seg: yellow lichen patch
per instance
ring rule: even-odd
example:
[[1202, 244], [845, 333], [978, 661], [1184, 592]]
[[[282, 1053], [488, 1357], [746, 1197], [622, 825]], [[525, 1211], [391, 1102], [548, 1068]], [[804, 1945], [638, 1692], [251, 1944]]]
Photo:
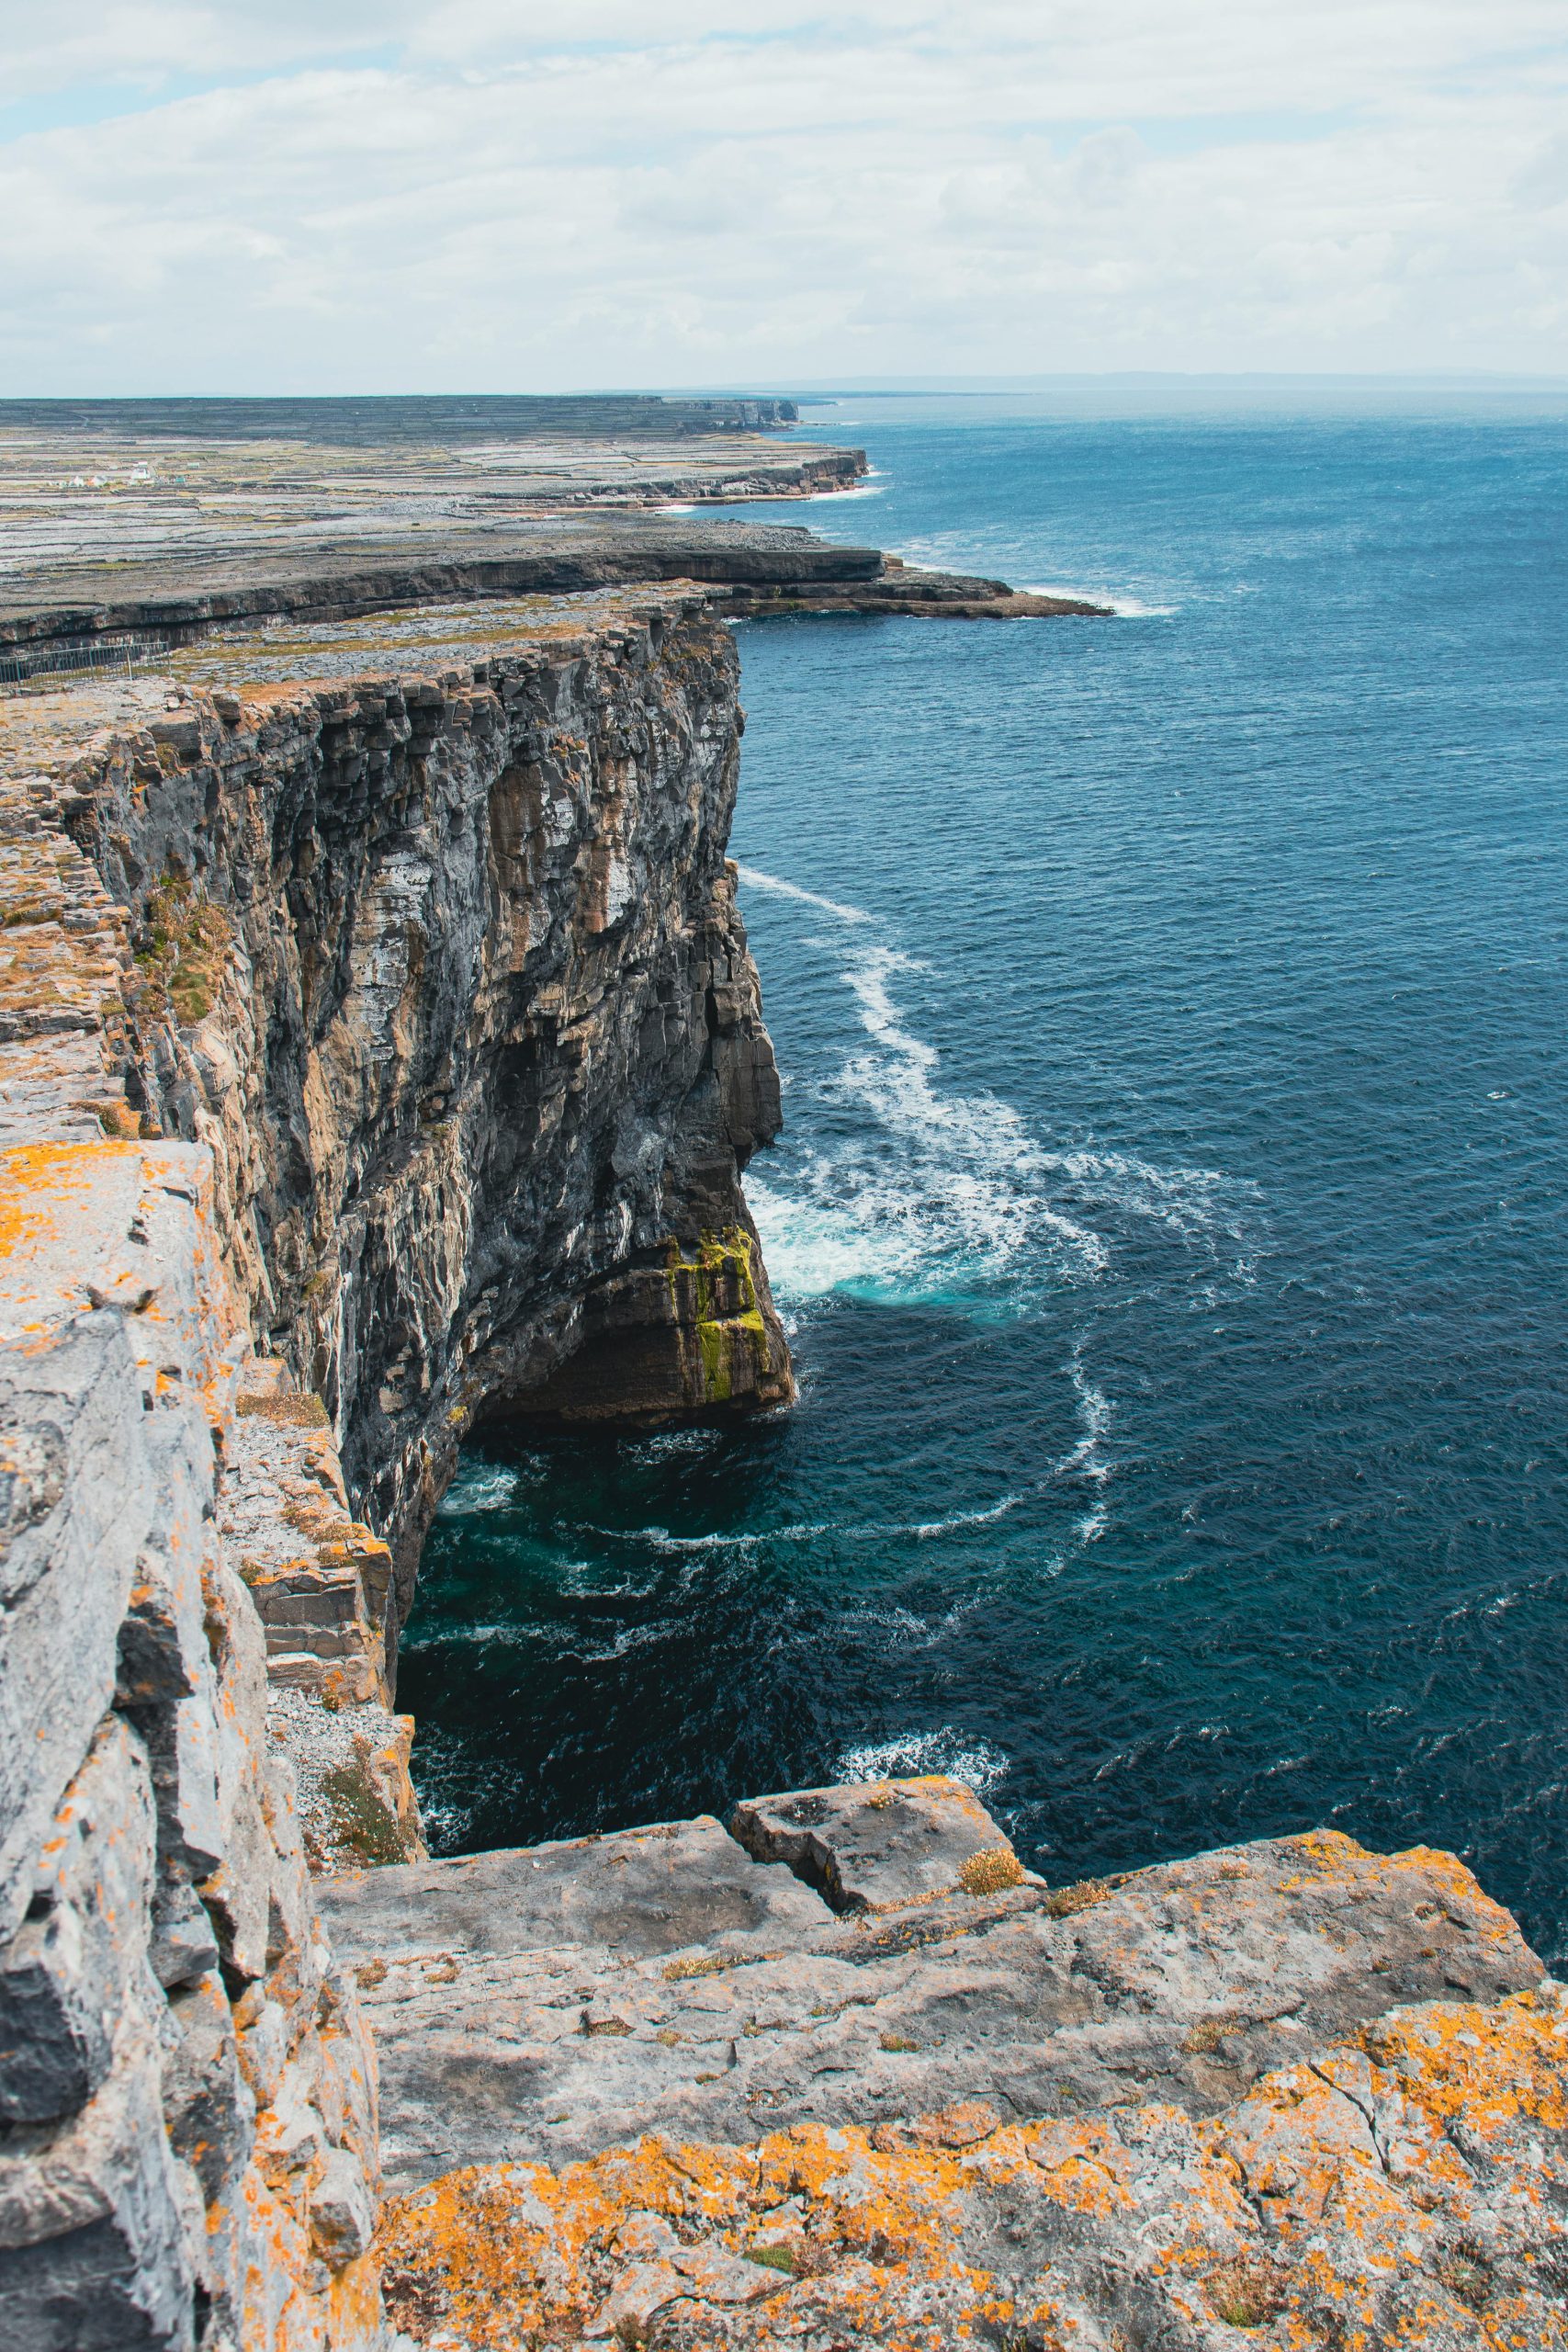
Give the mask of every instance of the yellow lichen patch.
[[1395, 2077], [1406, 2098], [1440, 2127], [1461, 2117], [1468, 2135], [1495, 2140], [1514, 2126], [1531, 2125], [1554, 2132], [1568, 2132], [1568, 2013], [1552, 1992], [1517, 1994], [1486, 2013], [1468, 2005], [1434, 2003], [1391, 2013], [1364, 2030], [1359, 2042], [1378, 2065]]
[[704, 1231], [689, 1259], [673, 1238], [667, 1245], [667, 1275], [675, 1321], [694, 1329], [702, 1379], [703, 1403], [727, 1403], [735, 1392], [736, 1351], [749, 1351], [753, 1373], [766, 1372], [770, 1363], [768, 1335], [758, 1292], [750, 1237], [740, 1227], [728, 1227], [721, 1235]]
[[80, 1203], [90, 1194], [105, 1170], [141, 1153], [138, 1144], [106, 1139], [102, 1142], [25, 1145], [0, 1151], [0, 1259], [17, 1257], [60, 1239], [70, 1239]]
[[[953, 2348], [973, 2341], [1068, 2346], [1101, 2315], [1105, 2259], [1169, 2313], [1164, 2342], [1194, 2344], [1222, 2327], [1280, 2352], [1322, 2346], [1537, 2352], [1568, 2346], [1568, 2322], [1550, 2283], [1568, 2250], [1568, 2232], [1538, 2194], [1549, 2159], [1527, 2134], [1491, 2177], [1514, 2241], [1531, 2229], [1548, 2258], [1536, 2277], [1474, 2219], [1488, 2181], [1461, 2157], [1442, 2127], [1457, 2114], [1506, 2143], [1509, 2122], [1560, 2134], [1568, 2067], [1568, 2006], [1555, 1990], [1483, 2008], [1430, 2007], [1382, 2020], [1355, 2040], [1263, 2079], [1234, 2110], [1200, 2123], [1170, 2106], [1003, 2126], [987, 2103], [972, 2099], [910, 2123], [834, 2130], [802, 2125], [740, 2149], [651, 2140], [559, 2171], [522, 2165], [455, 2174], [387, 2207], [379, 2237], [394, 2317], [420, 2341], [445, 2335], [480, 2351], [604, 2336], [635, 2304], [648, 2341], [660, 2340], [645, 2289], [683, 2345], [770, 2347], [810, 2340]], [[735, 2257], [776, 2273], [776, 2286], [734, 2286]], [[1005, 2277], [987, 2267], [1000, 2242], [1010, 2247]]]

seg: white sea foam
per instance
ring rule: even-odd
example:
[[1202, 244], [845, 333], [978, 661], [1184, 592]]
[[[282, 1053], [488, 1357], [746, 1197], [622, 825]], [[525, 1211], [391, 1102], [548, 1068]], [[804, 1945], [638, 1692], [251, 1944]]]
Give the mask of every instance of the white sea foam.
[[710, 1452], [721, 1442], [721, 1431], [710, 1427], [694, 1427], [658, 1432], [637, 1441], [637, 1451], [643, 1457], [656, 1460]]
[[738, 868], [740, 881], [750, 888], [810, 906], [847, 923], [859, 925], [872, 922], [875, 919], [865, 910], [820, 896], [787, 880], [769, 875], [757, 868], [742, 864]]
[[936, 1521], [912, 1523], [906, 1531], [901, 1529], [894, 1532], [907, 1532], [921, 1539], [942, 1535], [965, 1526], [976, 1526], [994, 1523], [1019, 1508], [1025, 1498], [1014, 1494], [1003, 1497], [998, 1503], [987, 1508], [954, 1513]]
[[474, 1463], [461, 1469], [442, 1500], [442, 1516], [467, 1516], [508, 1509], [513, 1502], [521, 1481], [515, 1467]]
[[726, 1551], [732, 1549], [753, 1550], [765, 1544], [806, 1541], [835, 1532], [831, 1523], [795, 1524], [772, 1530], [748, 1531], [721, 1531], [694, 1535], [679, 1535], [657, 1525], [632, 1531], [596, 1529], [592, 1532], [644, 1544], [657, 1552], [672, 1555]]
[[811, 1090], [848, 1134], [828, 1145], [813, 1140], [811, 1117], [792, 1114], [792, 1137], [764, 1175], [750, 1174], [746, 1185], [776, 1295], [795, 1305], [836, 1292], [898, 1304], [944, 1304], [987, 1317], [1029, 1312], [1046, 1291], [1097, 1280], [1111, 1263], [1110, 1232], [1119, 1219], [1155, 1225], [1218, 1256], [1235, 1254], [1235, 1278], [1252, 1280], [1258, 1249], [1258, 1188], [1202, 1167], [1162, 1168], [1135, 1155], [1085, 1144], [1067, 1149], [1044, 1148], [1013, 1106], [988, 1091], [968, 1093], [948, 1085], [941, 1054], [908, 1010], [930, 966], [880, 936], [868, 911], [750, 866], [741, 868], [746, 884], [832, 918], [842, 928], [806, 942], [833, 957], [864, 1040]]
[[695, 1534], [676, 1534], [659, 1525], [620, 1530], [588, 1524], [582, 1532], [616, 1541], [632, 1543], [669, 1555], [739, 1550], [751, 1551], [769, 1544], [809, 1542], [830, 1537], [852, 1543], [902, 1537], [931, 1538], [968, 1527], [993, 1524], [1017, 1509], [1028, 1498], [1024, 1494], [1009, 1493], [992, 1504], [953, 1512], [936, 1520], [888, 1522], [859, 1518], [844, 1521], [792, 1523], [774, 1528], [716, 1531]]
[[1113, 615], [1120, 617], [1172, 617], [1181, 610], [1179, 605], [1149, 605], [1132, 595], [1094, 587], [1057, 582], [1014, 583], [1024, 593], [1036, 595], [1088, 601], [1108, 606]]
[[855, 1137], [829, 1153], [806, 1146], [797, 1151], [794, 1182], [787, 1192], [775, 1180], [750, 1180], [748, 1192], [775, 1290], [798, 1301], [837, 1290], [909, 1303], [940, 1299], [1012, 1313], [1026, 1306], [1038, 1279], [1090, 1279], [1104, 1268], [1107, 1251], [1099, 1235], [1043, 1196], [1049, 1164], [1013, 1108], [992, 1094], [964, 1095], [944, 1086], [938, 1049], [919, 1035], [897, 999], [897, 983], [928, 967], [891, 945], [864, 942], [852, 933], [840, 943], [840, 973], [872, 1050], [853, 1052], [818, 1091], [820, 1101], [860, 1113]]
[[1229, 1177], [1218, 1170], [1193, 1167], [1160, 1168], [1134, 1155], [1087, 1148], [1044, 1154], [1043, 1160], [1051, 1172], [1065, 1178], [1091, 1204], [1107, 1205], [1139, 1219], [1162, 1225], [1184, 1238], [1212, 1232], [1239, 1242], [1253, 1233], [1262, 1195], [1256, 1182]]
[[881, 1743], [852, 1746], [840, 1751], [834, 1770], [839, 1781], [858, 1783], [942, 1772], [982, 1794], [998, 1782], [1010, 1768], [1008, 1755], [985, 1739], [971, 1739], [952, 1726], [932, 1732], [912, 1733]]
[[1102, 1391], [1090, 1380], [1083, 1366], [1081, 1339], [1074, 1350], [1068, 1371], [1077, 1401], [1082, 1432], [1077, 1443], [1057, 1466], [1056, 1476], [1081, 1476], [1100, 1484], [1109, 1478], [1112, 1466], [1105, 1458], [1101, 1447], [1111, 1419], [1111, 1406]]

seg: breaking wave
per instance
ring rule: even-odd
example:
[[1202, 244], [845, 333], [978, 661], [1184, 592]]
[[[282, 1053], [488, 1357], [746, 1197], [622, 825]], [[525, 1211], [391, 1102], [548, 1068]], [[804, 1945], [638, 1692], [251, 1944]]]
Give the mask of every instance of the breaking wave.
[[896, 1778], [944, 1772], [982, 1795], [1001, 1781], [1010, 1768], [1010, 1758], [993, 1744], [948, 1725], [937, 1730], [907, 1734], [881, 1743], [849, 1746], [840, 1751], [835, 1768], [839, 1781], [848, 1783], [863, 1783]]
[[853, 1022], [840, 1063], [792, 1095], [791, 1134], [764, 1175], [750, 1171], [745, 1185], [776, 1295], [793, 1305], [837, 1293], [887, 1304], [952, 1306], [986, 1319], [1031, 1312], [1046, 1292], [1096, 1282], [1110, 1264], [1113, 1245], [1101, 1213], [1160, 1226], [1179, 1238], [1239, 1243], [1255, 1234], [1257, 1191], [1204, 1168], [1163, 1169], [1134, 1156], [1086, 1147], [1065, 1150], [1043, 1145], [1016, 1108], [991, 1091], [965, 1091], [949, 1083], [939, 1049], [921, 1035], [908, 1003], [930, 966], [885, 939], [873, 914], [744, 865], [744, 887], [831, 918], [832, 929], [807, 943], [831, 957]]

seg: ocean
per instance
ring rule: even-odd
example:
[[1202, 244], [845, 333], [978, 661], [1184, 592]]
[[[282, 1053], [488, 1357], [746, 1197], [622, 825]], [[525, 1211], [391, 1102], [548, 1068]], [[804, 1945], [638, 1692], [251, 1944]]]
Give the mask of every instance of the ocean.
[[1564, 1032], [1568, 579], [1568, 399], [1122, 389], [970, 399], [857, 397], [808, 412], [808, 432], [865, 446], [875, 471], [861, 492], [782, 515], [931, 563], [1107, 597], [1117, 617], [996, 625], [838, 617], [741, 626], [747, 731], [733, 852], [784, 1085], [785, 1133], [746, 1179], [802, 1383], [794, 1417], [742, 1431], [471, 1446], [430, 1539], [398, 1694], [418, 1720], [414, 1769], [438, 1850], [467, 1850], [715, 1811], [743, 1794], [860, 1776], [949, 1770], [972, 1781], [1031, 1863], [1058, 1883], [1323, 1823], [1379, 1847], [1454, 1848], [1551, 1959], [1568, 1957], [1568, 1035]]

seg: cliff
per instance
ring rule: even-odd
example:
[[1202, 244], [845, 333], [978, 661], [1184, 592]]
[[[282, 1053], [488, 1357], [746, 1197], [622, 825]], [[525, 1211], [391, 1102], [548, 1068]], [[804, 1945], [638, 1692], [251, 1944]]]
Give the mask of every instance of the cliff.
[[[694, 596], [408, 620], [375, 671], [341, 640], [225, 650], [209, 677], [29, 697], [5, 707], [0, 1046], [5, 1064], [5, 1385], [11, 1524], [0, 1679], [0, 2027], [7, 2132], [0, 2153], [0, 2307], [25, 2345], [369, 2343], [380, 2323], [367, 2251], [375, 2183], [374, 2067], [355, 2002], [315, 1922], [306, 1860], [421, 1853], [406, 1778], [409, 1726], [389, 1713], [391, 1657], [422, 1531], [466, 1428], [482, 1411], [682, 1419], [785, 1402], [793, 1385], [738, 1170], [777, 1124], [777, 1083], [725, 855], [740, 730], [733, 642]], [[218, 681], [271, 664], [318, 682]]]
[[[777, 1081], [725, 853], [741, 728], [728, 582], [465, 600], [457, 575], [430, 601], [326, 618], [310, 572], [305, 605], [188, 629], [150, 674], [0, 703], [0, 2334], [27, 2351], [386, 2352], [402, 2346], [806, 2344], [1128, 2352], [1131, 2346], [1541, 2346], [1562, 2342], [1568, 2232], [1568, 2016], [1515, 1927], [1449, 1856], [1377, 1857], [1317, 1832], [1101, 1883], [1044, 1887], [968, 1792], [942, 1781], [776, 1793], [712, 1819], [450, 1862], [423, 1855], [391, 1680], [421, 1535], [465, 1430], [484, 1415], [682, 1420], [780, 1406], [792, 1380], [739, 1174], [778, 1124]], [[875, 552], [806, 588], [878, 595], [891, 576]], [[804, 576], [788, 548], [750, 584], [788, 603]]]

